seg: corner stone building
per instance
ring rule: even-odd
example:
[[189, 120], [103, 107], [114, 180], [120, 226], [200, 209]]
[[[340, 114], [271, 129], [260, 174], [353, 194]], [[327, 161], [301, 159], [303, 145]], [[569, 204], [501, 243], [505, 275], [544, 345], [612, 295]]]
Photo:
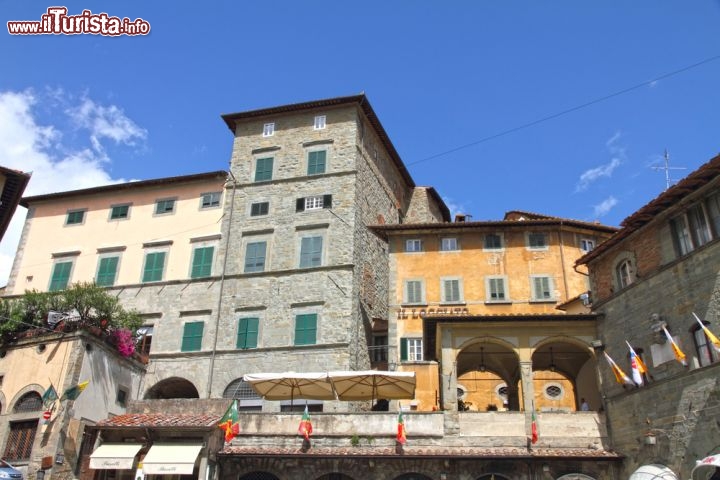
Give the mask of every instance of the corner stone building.
[[[673, 470], [681, 480], [689, 478], [696, 461], [720, 452], [720, 389], [717, 384], [720, 373], [720, 350], [713, 347], [711, 340], [693, 314], [697, 315], [713, 336], [720, 336], [720, 280], [718, 269], [720, 262], [720, 155], [716, 157], [626, 219], [618, 233], [578, 261], [589, 268], [592, 287], [592, 308], [599, 316], [598, 331], [605, 350], [629, 376], [631, 369], [627, 341], [643, 359], [648, 371], [640, 388], [621, 386], [605, 363], [600, 370], [609, 430], [615, 450], [625, 456], [620, 477], [626, 478], [639, 467], [649, 464], [663, 464]], [[676, 359], [663, 327], [667, 330], [684, 354], [687, 367]]]

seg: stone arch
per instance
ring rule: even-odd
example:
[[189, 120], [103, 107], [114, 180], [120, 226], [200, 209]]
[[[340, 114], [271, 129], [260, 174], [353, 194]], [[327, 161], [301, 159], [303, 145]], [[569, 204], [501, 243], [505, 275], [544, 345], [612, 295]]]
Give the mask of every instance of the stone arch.
[[7, 406], [6, 398], [5, 397], [4, 393], [0, 391], [0, 414], [2, 414], [6, 408]]
[[557, 478], [556, 480], [595, 480], [595, 478], [581, 473], [569, 473]]
[[146, 399], [170, 399], [183, 398], [187, 399], [194, 398], [199, 398], [199, 393], [193, 383], [186, 379], [179, 377], [171, 377], [158, 382], [149, 389], [147, 391], [144, 397]]
[[[518, 410], [520, 405], [518, 385], [519, 381], [520, 359], [516, 346], [502, 339], [490, 336], [480, 336], [463, 343], [455, 358], [457, 375], [457, 387], [465, 391], [465, 395], [458, 404], [458, 410], [473, 411], [500, 410], [502, 409]], [[498, 388], [501, 384], [505, 386], [506, 397], [502, 398], [497, 395]]]
[[18, 391], [10, 402], [5, 409], [6, 412], [10, 412], [14, 410], [19, 400], [23, 397], [30, 392], [34, 392], [40, 395], [40, 392], [44, 392], [44, 388], [38, 384], [29, 384], [24, 387]]
[[[541, 339], [532, 346], [532, 354], [531, 358], [536, 388], [541, 395], [538, 399], [540, 403], [538, 408], [558, 408], [564, 411], [580, 410], [581, 398], [585, 398], [593, 409], [600, 408], [601, 402], [597, 377], [597, 359], [592, 346], [580, 339], [565, 335], [556, 335]], [[546, 388], [550, 388], [559, 394], [554, 397], [546, 393]]]
[[270, 473], [261, 471], [255, 471], [243, 475], [239, 477], [239, 480], [280, 480], [278, 477]]
[[416, 473], [406, 473], [401, 475], [394, 478], [393, 480], [432, 480], [432, 478], [422, 474]]
[[21, 396], [15, 403], [13, 407], [12, 413], [37, 412], [43, 410], [43, 404], [42, 399], [39, 393], [35, 391], [30, 391]]

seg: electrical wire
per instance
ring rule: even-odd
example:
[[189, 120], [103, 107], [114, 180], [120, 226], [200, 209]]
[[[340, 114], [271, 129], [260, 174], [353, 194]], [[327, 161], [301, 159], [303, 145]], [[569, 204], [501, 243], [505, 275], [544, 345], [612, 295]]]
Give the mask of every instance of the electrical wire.
[[405, 164], [408, 166], [414, 165], [434, 159], [480, 144], [539, 124], [591, 106], [604, 101], [624, 94], [659, 81], [685, 72], [716, 60], [720, 59], [720, 55], [716, 55], [695, 63], [673, 71], [666, 73], [654, 78], [606, 95], [584, 103], [512, 128], [482, 138], [478, 140]]

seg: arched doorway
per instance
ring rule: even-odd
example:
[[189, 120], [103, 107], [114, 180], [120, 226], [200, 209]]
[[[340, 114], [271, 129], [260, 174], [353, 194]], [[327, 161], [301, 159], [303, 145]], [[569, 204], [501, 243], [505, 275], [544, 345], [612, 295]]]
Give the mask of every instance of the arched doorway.
[[251, 472], [244, 475], [239, 478], [239, 480], [280, 480], [278, 477], [270, 473], [257, 471], [255, 472]]
[[495, 339], [486, 338], [464, 347], [457, 357], [457, 367], [458, 411], [469, 411], [520, 410], [520, 405], [518, 384], [519, 360], [515, 351], [503, 342]]
[[568, 412], [580, 410], [582, 397], [586, 400], [593, 410], [600, 408], [600, 398], [597, 383], [597, 374], [595, 358], [587, 346], [573, 339], [559, 337], [553, 339], [549, 339], [534, 349], [532, 356], [533, 378], [533, 384], [535, 396], [535, 408], [539, 410]]
[[145, 399], [170, 399], [183, 398], [187, 399], [194, 398], [199, 398], [199, 394], [195, 386], [188, 380], [178, 377], [172, 377], [159, 382], [149, 389], [145, 395]]

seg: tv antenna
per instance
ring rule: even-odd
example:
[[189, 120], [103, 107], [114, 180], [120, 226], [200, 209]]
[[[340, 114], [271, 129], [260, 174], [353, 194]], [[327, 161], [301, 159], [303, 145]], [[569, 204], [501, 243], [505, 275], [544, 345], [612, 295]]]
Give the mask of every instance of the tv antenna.
[[664, 154], [664, 166], [657, 166], [651, 167], [655, 170], [665, 170], [666, 186], [666, 190], [670, 188], [671, 184], [671, 179], [669, 175], [669, 170], [683, 170], [687, 168], [683, 167], [669, 167], [669, 154], [666, 148]]

